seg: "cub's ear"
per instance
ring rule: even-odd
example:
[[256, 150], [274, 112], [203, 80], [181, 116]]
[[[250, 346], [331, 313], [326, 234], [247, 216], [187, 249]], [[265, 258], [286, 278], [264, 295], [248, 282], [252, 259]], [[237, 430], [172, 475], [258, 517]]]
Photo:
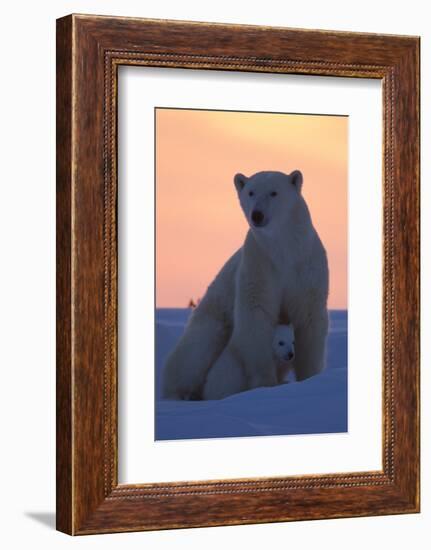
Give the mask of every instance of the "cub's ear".
[[299, 193], [301, 193], [302, 186], [303, 182], [303, 178], [302, 173], [298, 170], [294, 170], [290, 175], [291, 183], [295, 186]]
[[234, 183], [237, 191], [239, 195], [240, 194], [246, 183], [248, 179], [246, 176], [241, 173], [237, 173], [234, 177]]

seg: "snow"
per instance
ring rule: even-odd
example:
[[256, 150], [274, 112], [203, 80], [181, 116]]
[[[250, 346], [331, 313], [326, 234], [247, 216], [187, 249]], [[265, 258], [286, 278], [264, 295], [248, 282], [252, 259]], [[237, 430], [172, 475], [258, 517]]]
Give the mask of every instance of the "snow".
[[163, 368], [167, 356], [174, 346], [181, 334], [191, 310], [162, 308], [156, 311], [156, 440], [211, 438], [268, 435], [280, 435], [347, 432], [347, 310], [330, 310], [330, 327], [327, 349], [327, 366], [323, 373], [302, 382], [291, 381], [272, 388], [259, 388], [238, 394], [216, 401], [177, 401], [160, 399], [160, 390]]

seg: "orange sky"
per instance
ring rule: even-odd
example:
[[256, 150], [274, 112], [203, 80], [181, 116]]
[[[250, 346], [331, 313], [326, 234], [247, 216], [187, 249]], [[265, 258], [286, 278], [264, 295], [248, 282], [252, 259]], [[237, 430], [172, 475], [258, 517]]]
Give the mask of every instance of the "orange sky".
[[277, 170], [289, 173], [295, 169], [301, 170], [304, 177], [303, 194], [309, 206], [314, 224], [328, 253], [330, 276], [329, 307], [347, 309], [347, 199], [348, 117], [165, 109], [156, 109], [156, 307], [186, 307], [190, 299], [203, 296], [208, 285], [231, 254], [242, 245], [247, 229], [247, 225], [239, 204], [233, 182], [234, 173], [241, 172], [248, 176], [260, 170]]

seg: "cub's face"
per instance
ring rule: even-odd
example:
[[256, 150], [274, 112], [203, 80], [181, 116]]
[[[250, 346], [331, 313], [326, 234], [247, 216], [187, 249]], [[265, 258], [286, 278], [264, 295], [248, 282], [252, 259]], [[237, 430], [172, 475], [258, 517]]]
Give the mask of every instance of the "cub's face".
[[273, 351], [277, 358], [285, 362], [289, 362], [293, 360], [295, 356], [295, 347], [294, 332], [293, 327], [290, 323], [289, 325], [278, 325], [276, 328], [273, 341]]
[[297, 170], [288, 175], [281, 172], [259, 172], [250, 177], [239, 174], [235, 176], [234, 181], [242, 209], [252, 230], [257, 231], [263, 231], [283, 224], [290, 215], [295, 207], [300, 196], [302, 183], [302, 174]]

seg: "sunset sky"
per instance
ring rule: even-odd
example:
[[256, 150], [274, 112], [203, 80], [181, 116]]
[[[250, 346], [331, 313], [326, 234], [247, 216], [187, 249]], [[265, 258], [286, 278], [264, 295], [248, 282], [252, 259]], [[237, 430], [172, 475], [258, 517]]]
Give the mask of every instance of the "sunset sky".
[[195, 110], [156, 109], [156, 307], [187, 307], [191, 297], [195, 300], [204, 295], [208, 285], [232, 253], [242, 245], [248, 227], [238, 201], [232, 177], [239, 171], [248, 176], [260, 170], [276, 170], [288, 173], [296, 169], [301, 170], [304, 177], [303, 194], [308, 204], [314, 224], [328, 253], [330, 276], [329, 309], [347, 309], [347, 218], [348, 118], [339, 116], [299, 115]]

